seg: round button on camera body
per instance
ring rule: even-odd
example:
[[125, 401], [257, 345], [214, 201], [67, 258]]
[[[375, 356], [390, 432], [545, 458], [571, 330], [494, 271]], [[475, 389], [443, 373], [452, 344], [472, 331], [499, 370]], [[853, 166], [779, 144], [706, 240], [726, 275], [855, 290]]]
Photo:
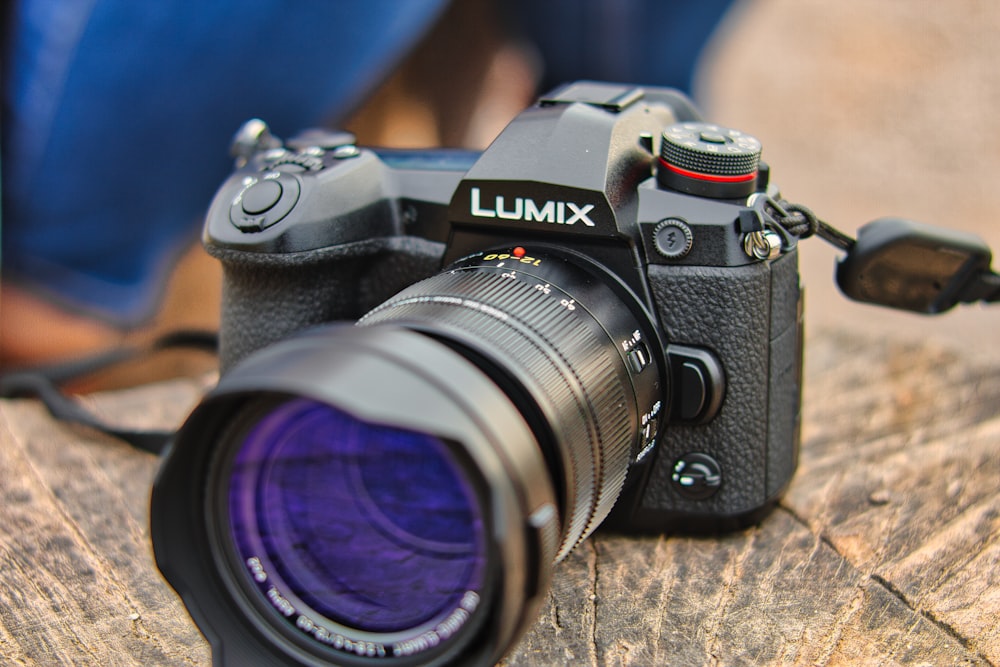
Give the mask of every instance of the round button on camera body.
[[693, 234], [690, 228], [683, 220], [676, 218], [668, 218], [661, 221], [654, 230], [654, 242], [656, 250], [663, 256], [669, 259], [677, 260], [682, 258], [690, 252], [694, 241]]
[[301, 189], [298, 179], [293, 174], [282, 171], [269, 171], [261, 177], [248, 177], [244, 182], [243, 187], [234, 198], [230, 207], [230, 221], [243, 232], [252, 233], [264, 230], [286, 217], [298, 201]]

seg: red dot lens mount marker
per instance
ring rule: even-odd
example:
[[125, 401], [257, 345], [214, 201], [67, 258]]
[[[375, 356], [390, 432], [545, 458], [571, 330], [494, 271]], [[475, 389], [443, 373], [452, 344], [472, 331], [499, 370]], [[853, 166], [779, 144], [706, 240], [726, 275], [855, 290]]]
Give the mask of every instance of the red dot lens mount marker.
[[697, 122], [685, 122], [669, 126], [663, 132], [657, 176], [660, 186], [690, 194], [715, 198], [744, 198], [756, 190], [759, 163], [762, 146], [756, 138], [736, 130], [713, 124]]
[[526, 251], [523, 247], [520, 246], [513, 248], [512, 253], [511, 251], [512, 256], [519, 259], [525, 256]]

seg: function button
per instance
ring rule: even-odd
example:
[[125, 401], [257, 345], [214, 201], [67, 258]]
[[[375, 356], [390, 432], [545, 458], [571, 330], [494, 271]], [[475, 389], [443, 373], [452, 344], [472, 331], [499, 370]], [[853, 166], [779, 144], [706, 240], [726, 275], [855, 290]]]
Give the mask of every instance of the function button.
[[275, 148], [264, 152], [262, 157], [266, 160], [271, 161], [276, 161], [284, 158], [291, 154], [285, 148]]
[[676, 260], [681, 259], [689, 253], [693, 246], [694, 241], [693, 234], [690, 228], [684, 221], [677, 218], [668, 218], [659, 222], [654, 231], [654, 244], [657, 251], [663, 256], [669, 259]]
[[675, 461], [671, 477], [674, 489], [684, 497], [694, 500], [701, 500], [709, 498], [715, 494], [721, 486], [723, 476], [721, 467], [715, 459], [707, 454], [699, 452], [693, 452], [684, 455]]
[[345, 145], [334, 149], [332, 153], [335, 158], [340, 159], [344, 159], [358, 157], [361, 153], [357, 146], [353, 145]]

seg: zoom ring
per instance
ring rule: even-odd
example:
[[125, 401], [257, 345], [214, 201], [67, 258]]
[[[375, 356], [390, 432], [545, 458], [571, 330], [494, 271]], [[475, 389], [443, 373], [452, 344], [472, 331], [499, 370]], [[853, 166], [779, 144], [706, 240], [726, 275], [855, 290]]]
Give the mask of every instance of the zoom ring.
[[556, 560], [560, 560], [605, 518], [622, 490], [627, 470], [631, 445], [636, 436], [635, 416], [635, 400], [623, 361], [602, 326], [579, 304], [562, 290], [543, 294], [529, 275], [512, 279], [509, 274], [481, 266], [437, 275], [411, 287], [367, 315], [359, 324], [367, 325], [387, 321], [424, 330], [476, 349], [528, 391], [551, 428], [564, 472], [565, 499], [562, 540]]

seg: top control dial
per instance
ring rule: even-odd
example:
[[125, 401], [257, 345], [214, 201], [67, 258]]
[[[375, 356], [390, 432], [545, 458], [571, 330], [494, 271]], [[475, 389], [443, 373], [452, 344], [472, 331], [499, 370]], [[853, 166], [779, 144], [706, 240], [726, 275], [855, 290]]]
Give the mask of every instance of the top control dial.
[[661, 186], [695, 195], [717, 198], [740, 198], [750, 195], [756, 188], [758, 168], [762, 147], [758, 139], [739, 131], [713, 124], [698, 122], [686, 122], [672, 125], [665, 129], [663, 133], [658, 171], [658, 178]]

